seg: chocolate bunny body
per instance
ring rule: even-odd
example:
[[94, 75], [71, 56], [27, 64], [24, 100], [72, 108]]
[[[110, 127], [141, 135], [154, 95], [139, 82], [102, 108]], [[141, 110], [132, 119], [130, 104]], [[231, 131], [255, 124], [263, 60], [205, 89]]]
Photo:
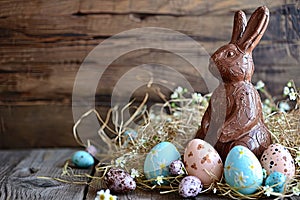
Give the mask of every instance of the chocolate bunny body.
[[259, 42], [262, 36], [265, 31], [269, 21], [269, 10], [264, 6], [257, 9], [252, 15], [247, 24], [245, 14], [241, 11], [236, 11], [234, 19], [234, 24], [232, 36], [230, 43], [221, 47], [211, 56], [209, 69], [215, 77], [219, 79], [220, 83], [212, 95], [207, 109], [202, 119], [201, 126], [196, 135], [196, 138], [204, 139], [209, 135], [217, 135], [217, 140], [215, 147], [223, 160], [224, 161], [230, 149], [237, 145], [242, 145], [248, 148], [259, 158], [265, 149], [270, 145], [271, 141], [270, 133], [265, 124], [263, 119], [261, 102], [259, 94], [251, 83], [251, 78], [254, 71], [254, 66], [252, 58], [252, 51]]

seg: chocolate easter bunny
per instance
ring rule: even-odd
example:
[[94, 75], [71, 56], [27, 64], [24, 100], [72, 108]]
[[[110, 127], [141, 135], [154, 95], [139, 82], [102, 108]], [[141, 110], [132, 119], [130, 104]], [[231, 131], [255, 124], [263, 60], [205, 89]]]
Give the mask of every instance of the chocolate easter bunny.
[[269, 11], [267, 7], [263, 6], [257, 9], [251, 16], [247, 25], [246, 17], [243, 11], [236, 11], [234, 19], [234, 24], [232, 36], [230, 43], [221, 47], [211, 56], [209, 69], [213, 75], [219, 79], [219, 85], [213, 93], [210, 100], [209, 105], [202, 119], [201, 126], [196, 135], [196, 138], [204, 139], [210, 135], [217, 137], [215, 148], [218, 152], [224, 161], [230, 149], [237, 145], [242, 145], [248, 148], [259, 158], [265, 149], [270, 145], [271, 141], [270, 133], [265, 124], [263, 119], [261, 102], [259, 94], [251, 83], [251, 79], [254, 71], [254, 66], [252, 58], [252, 52], [262, 37], [265, 31], [269, 21]]

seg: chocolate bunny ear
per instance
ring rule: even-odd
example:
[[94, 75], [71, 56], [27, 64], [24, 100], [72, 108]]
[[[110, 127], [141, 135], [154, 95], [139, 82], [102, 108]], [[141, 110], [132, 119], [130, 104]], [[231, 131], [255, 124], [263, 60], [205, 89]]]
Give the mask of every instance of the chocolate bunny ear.
[[247, 24], [247, 22], [246, 17], [244, 12], [240, 10], [235, 13], [234, 20], [232, 36], [230, 43], [236, 43], [242, 36], [244, 31]]
[[258, 8], [257, 8], [253, 14], [251, 16], [248, 22], [246, 29], [243, 34], [242, 38], [239, 40], [237, 44], [242, 51], [245, 52], [251, 53], [256, 46], [259, 42], [263, 35], [267, 27], [269, 20], [269, 11], [267, 7], [266, 6], [262, 6]]

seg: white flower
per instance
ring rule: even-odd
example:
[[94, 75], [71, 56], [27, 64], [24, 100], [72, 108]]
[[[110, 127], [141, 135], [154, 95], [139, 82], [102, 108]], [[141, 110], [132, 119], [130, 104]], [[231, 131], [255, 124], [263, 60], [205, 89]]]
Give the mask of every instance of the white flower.
[[157, 115], [155, 115], [152, 113], [149, 114], [149, 119], [152, 120], [154, 120], [156, 116]]
[[180, 94], [184, 92], [184, 89], [180, 86], [176, 88], [175, 91], [176, 92]]
[[259, 90], [263, 88], [264, 88], [265, 85], [263, 81], [259, 80], [256, 85], [255, 87], [258, 91]]
[[180, 117], [182, 113], [181, 112], [175, 111], [173, 114], [174, 117]]
[[209, 102], [208, 98], [204, 98], [201, 103], [202, 106], [206, 108], [207, 107], [208, 107]]
[[187, 92], [187, 89], [183, 89], [183, 88], [179, 86], [180, 87], [177, 87], [173, 93], [172, 93], [170, 97], [172, 98], [170, 99], [177, 99], [183, 94]]
[[161, 185], [163, 182], [163, 177], [165, 176], [157, 176], [156, 181], [158, 185]]
[[288, 103], [286, 102], [280, 102], [279, 105], [279, 110], [283, 112], [288, 111], [291, 109]]
[[289, 99], [293, 101], [294, 100], [296, 100], [297, 96], [297, 94], [292, 87], [290, 90], [289, 97]]
[[140, 145], [144, 145], [142, 144], [146, 143], [146, 139], [144, 139], [142, 138], [138, 140], [138, 142]]
[[179, 96], [177, 92], [173, 92], [175, 93], [172, 93], [170, 97], [172, 98], [170, 99], [177, 99]]
[[263, 178], [266, 178], [267, 177], [267, 173], [266, 169], [263, 168], [262, 170], [263, 174]]
[[115, 160], [115, 163], [116, 167], [120, 167], [119, 166], [123, 168], [126, 162], [126, 161], [123, 156], [120, 157]]
[[97, 195], [95, 199], [96, 200], [116, 200], [117, 198], [117, 197], [110, 194], [110, 190], [108, 189], [106, 189], [105, 193], [104, 190], [99, 191], [98, 190]]
[[158, 156], [158, 151], [154, 149], [153, 148], [150, 152], [150, 153], [152, 157], [157, 156]]
[[292, 87], [292, 81], [289, 81], [287, 84], [288, 87]]
[[271, 103], [269, 99], [265, 99], [264, 102], [265, 105], [270, 105], [270, 103]]
[[192, 95], [192, 99], [197, 103], [198, 103], [202, 102], [203, 98], [201, 94], [199, 93], [193, 93]]
[[243, 149], [242, 148], [239, 152], [239, 160], [245, 153]]
[[217, 188], [214, 188], [213, 191], [214, 194], [218, 193], [217, 192]]
[[117, 200], [117, 196], [113, 195], [110, 195], [109, 200]]
[[171, 122], [172, 120], [172, 118], [171, 117], [167, 117], [166, 120], [166, 122]]
[[270, 114], [272, 112], [272, 108], [269, 106], [265, 104], [263, 104], [262, 109], [264, 114]]
[[240, 173], [236, 172], [234, 173], [236, 174], [235, 178], [235, 182], [239, 184], [237, 185], [244, 186], [245, 182], [246, 184], [246, 179], [250, 177], [249, 176], [245, 176], [242, 171]]
[[285, 96], [287, 96], [290, 92], [290, 91], [289, 87], [285, 86], [283, 90], [284, 97]]
[[131, 170], [131, 176], [132, 178], [139, 177], [139, 173], [138, 170], [137, 170], [133, 168]]
[[297, 185], [292, 188], [293, 192], [294, 195], [299, 196], [300, 194], [300, 184], [298, 181]]
[[233, 162], [229, 162], [225, 167], [225, 169], [228, 173], [229, 177], [230, 176], [232, 171], [233, 171]]
[[166, 165], [166, 160], [165, 159], [163, 160], [158, 162], [160, 170], [164, 170], [162, 169], [166, 168], [167, 164]]
[[251, 171], [255, 171], [256, 167], [255, 169], [255, 165], [251, 164], [250, 166], [249, 164], [249, 168]]
[[264, 192], [265, 190], [264, 194], [269, 197], [273, 191], [273, 188], [269, 187], [269, 185], [265, 186], [263, 188]]

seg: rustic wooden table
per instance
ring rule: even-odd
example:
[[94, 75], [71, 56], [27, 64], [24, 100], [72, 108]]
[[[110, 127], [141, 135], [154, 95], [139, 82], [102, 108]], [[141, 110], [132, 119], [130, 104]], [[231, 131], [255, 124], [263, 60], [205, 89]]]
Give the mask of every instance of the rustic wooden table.
[[[62, 169], [66, 160], [72, 155], [75, 149], [36, 149], [34, 150], [0, 150], [0, 200], [28, 199], [32, 200], [39, 199], [45, 199], [49, 200], [53, 199], [57, 200], [61, 199], [66, 200], [79, 200], [83, 199], [90, 200], [94, 200], [97, 190], [101, 189], [101, 187], [93, 182], [89, 185], [68, 184], [49, 179], [42, 179], [38, 177], [61, 177]], [[160, 195], [158, 191], [144, 191], [138, 189], [131, 193], [126, 195], [118, 195], [118, 199], [183, 199], [176, 193], [168, 194], [164, 195]], [[199, 195], [196, 199], [200, 200], [203, 199], [224, 199], [226, 198], [214, 195]], [[92, 175], [95, 173], [92, 169], [73, 169], [76, 174], [82, 174], [86, 173]], [[79, 178], [78, 181], [91, 181], [87, 178]], [[290, 199], [300, 199], [298, 198], [294, 197]]]

